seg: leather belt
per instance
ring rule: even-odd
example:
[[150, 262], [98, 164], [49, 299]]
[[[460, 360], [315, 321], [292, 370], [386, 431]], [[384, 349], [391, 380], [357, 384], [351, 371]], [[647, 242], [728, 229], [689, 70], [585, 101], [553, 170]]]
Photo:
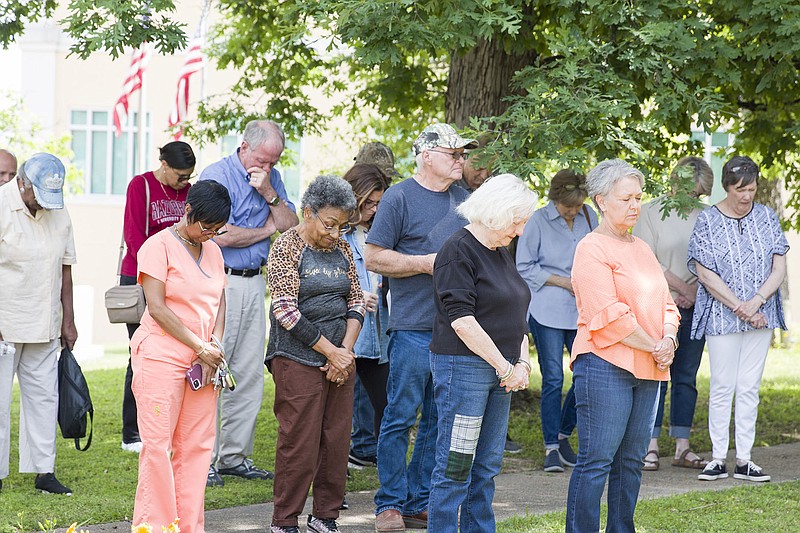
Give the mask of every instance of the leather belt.
[[244, 270], [230, 268], [226, 266], [224, 270], [226, 274], [244, 277], [253, 277], [261, 274], [262, 268], [260, 267], [256, 269], [242, 269]]

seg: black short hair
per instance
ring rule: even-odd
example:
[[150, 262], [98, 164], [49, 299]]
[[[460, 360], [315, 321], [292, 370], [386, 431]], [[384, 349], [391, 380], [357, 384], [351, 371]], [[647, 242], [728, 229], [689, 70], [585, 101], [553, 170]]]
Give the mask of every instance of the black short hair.
[[192, 208], [187, 217], [189, 224], [199, 222], [210, 226], [227, 222], [230, 215], [231, 207], [231, 199], [228, 190], [222, 185], [214, 181], [208, 180], [201, 180], [190, 187], [186, 201]]
[[182, 170], [194, 167], [196, 164], [196, 158], [191, 147], [187, 143], [180, 141], [174, 141], [164, 145], [159, 150], [159, 160], [164, 161], [172, 168]]
[[721, 184], [726, 192], [730, 187], [739, 184], [741, 181], [741, 186], [745, 186], [749, 185], [757, 180], [759, 176], [759, 168], [753, 160], [747, 156], [734, 156], [723, 166]]

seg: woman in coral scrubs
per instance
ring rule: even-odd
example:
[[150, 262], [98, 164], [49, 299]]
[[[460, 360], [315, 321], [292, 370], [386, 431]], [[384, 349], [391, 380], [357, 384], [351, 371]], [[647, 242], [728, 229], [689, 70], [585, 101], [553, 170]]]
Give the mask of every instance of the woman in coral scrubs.
[[[146, 523], [157, 530], [180, 519], [180, 529], [186, 533], [202, 533], [204, 529], [204, 502], [205, 482], [215, 436], [216, 392], [209, 384], [223, 357], [219, 349], [210, 342], [212, 334], [221, 339], [224, 331], [225, 304], [224, 295], [225, 278], [223, 258], [219, 247], [209, 239], [222, 233], [230, 211], [230, 198], [227, 190], [216, 182], [202, 181], [192, 187], [187, 198], [184, 217], [168, 230], [157, 233], [146, 241], [138, 253], [139, 282], [144, 288], [147, 304], [140, 326], [131, 340], [133, 376], [132, 388], [137, 402], [139, 429], [143, 445], [139, 461], [139, 473], [133, 520], [134, 525]], [[202, 367], [202, 388], [193, 391], [185, 374], [196, 362]]]

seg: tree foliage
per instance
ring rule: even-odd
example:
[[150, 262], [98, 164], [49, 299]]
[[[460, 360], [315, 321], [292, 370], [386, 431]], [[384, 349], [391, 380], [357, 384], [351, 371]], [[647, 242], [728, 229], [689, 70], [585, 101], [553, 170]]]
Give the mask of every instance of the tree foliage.
[[[358, 139], [385, 139], [400, 155], [407, 153], [411, 138], [432, 119], [462, 122], [445, 102], [447, 95], [464, 94], [472, 80], [455, 77], [453, 66], [469, 59], [478, 47], [490, 42], [501, 63], [525, 58], [502, 96], [502, 112], [489, 117], [473, 112], [470, 129], [495, 132], [497, 138], [484, 157], [497, 157], [499, 168], [526, 177], [542, 189], [553, 168], [569, 165], [586, 169], [597, 159], [620, 156], [629, 159], [655, 179], [649, 180], [653, 194], [661, 191], [674, 161], [701, 148], [690, 140], [692, 129], [731, 131], [736, 135], [735, 150], [753, 156], [769, 179], [782, 179], [791, 193], [790, 207], [800, 206], [799, 116], [800, 0], [635, 0], [235, 0], [219, 0], [220, 23], [214, 28], [210, 53], [220, 68], [233, 67], [242, 74], [229, 93], [209, 97], [200, 107], [198, 120], [187, 131], [201, 140], [238, 129], [253, 116], [267, 115], [283, 123], [290, 136], [322, 131], [331, 116], [347, 116]], [[81, 56], [100, 49], [112, 51], [147, 38], [166, 40], [164, 51], [180, 40], [180, 28], [170, 27], [166, 37], [155, 32], [157, 16], [172, 9], [172, 1], [70, 0], [71, 16], [66, 21]], [[315, 104], [316, 91], [328, 95], [335, 104], [324, 109]], [[139, 23], [145, 5], [153, 10], [147, 24]], [[678, 196], [675, 206], [686, 207], [689, 201]], [[42, 0], [27, 0], [26, 5], [48, 5]], [[796, 210], [791, 212], [792, 222], [800, 228]], [[100, 9], [103, 16], [89, 17]]]

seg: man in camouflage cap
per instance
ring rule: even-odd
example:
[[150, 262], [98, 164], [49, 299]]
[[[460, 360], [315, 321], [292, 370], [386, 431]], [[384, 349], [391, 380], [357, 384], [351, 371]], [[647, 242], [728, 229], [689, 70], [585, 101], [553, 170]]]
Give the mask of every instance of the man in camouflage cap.
[[354, 160], [355, 164], [363, 163], [376, 165], [390, 180], [400, 175], [395, 168], [395, 159], [392, 150], [386, 145], [380, 142], [370, 142], [362, 146]]
[[[476, 140], [463, 138], [448, 124], [434, 124], [424, 129], [413, 144], [417, 166], [415, 176], [390, 187], [384, 195], [366, 241], [365, 257], [367, 269], [390, 278], [391, 293], [388, 398], [378, 441], [378, 472], [381, 485], [375, 497], [377, 531], [402, 531], [406, 528], [423, 528], [427, 526], [427, 512], [437, 433], [437, 413], [434, 401], [429, 352], [434, 316], [433, 280], [432, 276], [434, 259], [442, 244], [454, 233], [467, 224], [454, 209], [469, 196], [467, 190], [450, 186], [462, 177], [465, 149], [477, 146]], [[411, 462], [406, 464], [410, 428], [414, 425], [419, 408], [422, 412]]]

